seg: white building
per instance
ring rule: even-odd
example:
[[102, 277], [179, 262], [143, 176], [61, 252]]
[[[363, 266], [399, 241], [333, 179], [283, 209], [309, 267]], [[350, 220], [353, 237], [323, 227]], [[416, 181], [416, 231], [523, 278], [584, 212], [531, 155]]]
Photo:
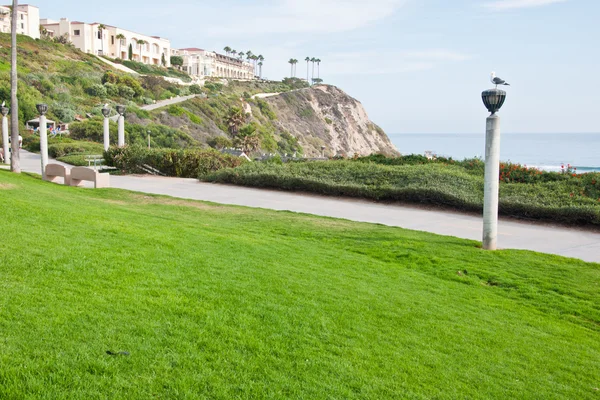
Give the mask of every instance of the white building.
[[190, 75], [199, 77], [201, 79], [208, 77], [214, 77], [240, 79], [247, 80], [254, 79], [255, 77], [253, 64], [242, 60], [197, 48], [186, 48], [182, 49], [172, 49], [172, 55], [179, 56], [183, 58], [182, 70]]
[[74, 46], [87, 53], [128, 60], [130, 45], [132, 52], [132, 60], [146, 64], [170, 66], [171, 45], [169, 40], [155, 36], [148, 36], [112, 26], [95, 23], [90, 24], [77, 21], [70, 21], [65, 17], [58, 21], [46, 19], [41, 20], [41, 25], [47, 30], [49, 35], [55, 37], [64, 35]]
[[[40, 15], [39, 8], [34, 6], [23, 4], [25, 5], [18, 5], [17, 10], [17, 33], [29, 36], [35, 39], [40, 39]], [[4, 33], [11, 33], [11, 6], [0, 6], [0, 31]]]

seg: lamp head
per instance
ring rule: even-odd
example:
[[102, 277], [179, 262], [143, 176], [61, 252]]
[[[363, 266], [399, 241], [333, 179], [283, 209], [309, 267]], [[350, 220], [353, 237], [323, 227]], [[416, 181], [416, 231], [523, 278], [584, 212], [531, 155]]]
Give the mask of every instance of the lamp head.
[[506, 97], [506, 92], [502, 90], [498, 89], [490, 89], [482, 92], [482, 99], [485, 106], [492, 115], [499, 111], [503, 105], [505, 101]]
[[111, 112], [110, 108], [106, 107], [103, 107], [105, 108], [101, 108], [103, 109], [101, 110], [104, 117], [107, 118], [110, 116], [110, 112]]
[[116, 108], [117, 113], [122, 116], [125, 112], [126, 108], [124, 105], [117, 105]]
[[44, 115], [47, 113], [48, 109], [48, 105], [44, 103], [40, 103], [36, 105], [37, 110], [40, 115]]
[[10, 108], [8, 107], [3, 106], [0, 108], [0, 112], [1, 112], [3, 117], [6, 117], [8, 114], [10, 110]]

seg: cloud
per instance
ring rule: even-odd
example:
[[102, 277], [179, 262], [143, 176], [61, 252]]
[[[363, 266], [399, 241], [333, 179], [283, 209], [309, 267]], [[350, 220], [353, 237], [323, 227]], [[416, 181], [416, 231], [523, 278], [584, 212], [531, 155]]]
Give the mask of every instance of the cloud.
[[[260, 4], [251, 6], [245, 5], [240, 5], [228, 7], [226, 12], [227, 18], [219, 18], [217, 23], [208, 22], [210, 29], [204, 30], [212, 36], [223, 35], [229, 36], [285, 33], [332, 33], [349, 31], [364, 27], [392, 15], [409, 0], [371, 0], [367, 3], [363, 0], [271, 0]], [[207, 15], [219, 15], [213, 13]]]
[[327, 69], [329, 75], [374, 75], [395, 74], [409, 72], [431, 70], [442, 64], [450, 62], [460, 62], [468, 60], [472, 58], [472, 56], [458, 52], [445, 49], [428, 49], [430, 50], [408, 51], [393, 52], [377, 51], [355, 52], [331, 54], [326, 57], [327, 61], [323, 66]]
[[501, 11], [514, 9], [539, 7], [553, 4], [560, 3], [567, 1], [568, 0], [501, 0], [484, 4], [485, 7], [494, 11]]

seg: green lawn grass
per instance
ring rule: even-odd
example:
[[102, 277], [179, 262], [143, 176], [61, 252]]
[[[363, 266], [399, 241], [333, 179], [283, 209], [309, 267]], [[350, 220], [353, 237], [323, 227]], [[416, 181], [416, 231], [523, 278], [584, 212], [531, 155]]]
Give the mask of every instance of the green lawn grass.
[[[172, 199], [109, 189], [94, 190], [66, 187], [40, 181], [38, 177], [0, 172], [0, 399], [208, 398], [399, 399], [597, 399], [600, 395], [600, 265], [524, 251], [483, 252], [476, 242], [389, 227], [303, 215]], [[125, 351], [130, 355], [110, 355], [106, 353]]]

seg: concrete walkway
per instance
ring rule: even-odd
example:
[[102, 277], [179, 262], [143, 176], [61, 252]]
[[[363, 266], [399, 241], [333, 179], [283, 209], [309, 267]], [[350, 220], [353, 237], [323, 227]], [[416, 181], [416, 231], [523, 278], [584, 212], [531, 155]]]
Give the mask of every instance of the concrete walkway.
[[[482, 219], [476, 216], [446, 211], [425, 210], [413, 207], [342, 198], [327, 197], [198, 182], [194, 179], [170, 178], [147, 176], [111, 176], [111, 187], [155, 194], [167, 195], [187, 199], [210, 201], [220, 203], [278, 210], [286, 210], [358, 221], [394, 226], [481, 241]], [[522, 223], [509, 220], [501, 220], [499, 224], [499, 245], [503, 248], [524, 249], [582, 259], [586, 261], [600, 262], [600, 233], [545, 224]], [[21, 156], [22, 170], [40, 174], [40, 160], [39, 155], [22, 151]]]
[[197, 96], [198, 95], [192, 95], [180, 97], [176, 97], [171, 99], [160, 101], [154, 104], [141, 106], [141, 109], [149, 111], [168, 106], [174, 104], [180, 103], [191, 99]]

